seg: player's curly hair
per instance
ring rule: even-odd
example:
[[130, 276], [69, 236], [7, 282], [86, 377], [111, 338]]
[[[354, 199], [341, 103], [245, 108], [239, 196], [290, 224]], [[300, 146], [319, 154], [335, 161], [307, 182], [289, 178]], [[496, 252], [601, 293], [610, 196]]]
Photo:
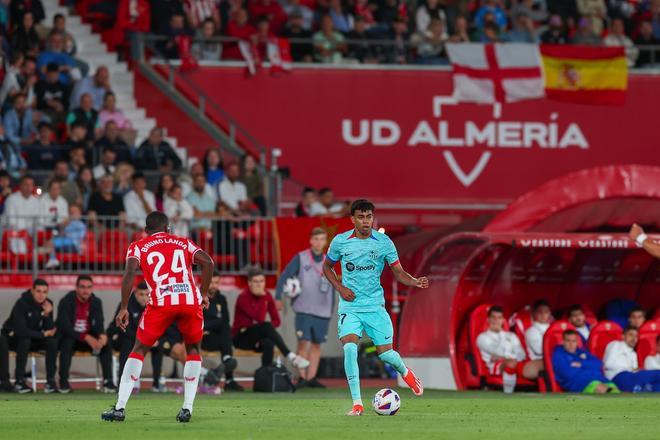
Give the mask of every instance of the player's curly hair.
[[351, 205], [350, 212], [352, 217], [357, 211], [366, 212], [371, 211], [373, 214], [375, 211], [375, 207], [373, 203], [366, 199], [356, 199]]
[[154, 211], [147, 215], [146, 222], [145, 231], [148, 233], [152, 233], [156, 231], [165, 230], [167, 229], [169, 222], [168, 217], [163, 213], [159, 211]]

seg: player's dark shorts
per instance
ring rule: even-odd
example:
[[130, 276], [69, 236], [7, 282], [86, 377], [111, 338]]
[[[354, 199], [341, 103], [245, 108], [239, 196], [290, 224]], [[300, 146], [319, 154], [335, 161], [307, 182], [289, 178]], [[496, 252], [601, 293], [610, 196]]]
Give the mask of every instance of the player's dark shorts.
[[309, 341], [313, 343], [323, 343], [327, 341], [327, 336], [330, 320], [329, 318], [323, 318], [308, 314], [302, 313], [297, 313], [295, 319], [295, 327], [298, 340]]
[[201, 306], [197, 305], [183, 305], [159, 307], [148, 305], [143, 314], [138, 329], [136, 337], [143, 344], [150, 347], [154, 345], [167, 331], [168, 327], [175, 323], [182, 336], [184, 341], [188, 344], [195, 344], [201, 341], [203, 334], [203, 314]]

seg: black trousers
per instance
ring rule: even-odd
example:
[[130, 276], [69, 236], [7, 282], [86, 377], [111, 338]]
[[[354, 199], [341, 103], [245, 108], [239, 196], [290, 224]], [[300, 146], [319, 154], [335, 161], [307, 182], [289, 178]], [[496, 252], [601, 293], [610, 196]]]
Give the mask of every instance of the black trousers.
[[[214, 331], [204, 335], [201, 346], [203, 350], [210, 351], [220, 351], [223, 358], [226, 356], [233, 356], [233, 348], [232, 344], [231, 331], [229, 328], [225, 328], [218, 331]], [[233, 373], [226, 373], [227, 380], [233, 380]]]
[[233, 340], [235, 347], [247, 350], [254, 350], [262, 353], [262, 366], [272, 365], [275, 345], [285, 357], [291, 353], [282, 338], [269, 321], [252, 326], [235, 336]]
[[[75, 351], [82, 351], [91, 352], [92, 350], [88, 344], [82, 341], [76, 339], [65, 337], [60, 338], [59, 375], [60, 381], [68, 381], [72, 358]], [[112, 381], [112, 367], [111, 369], [112, 360], [111, 345], [107, 344], [102, 349], [98, 355], [101, 363], [103, 377], [105, 381]]]
[[20, 381], [24, 380], [29, 352], [34, 351], [45, 351], [46, 377], [49, 382], [55, 379], [57, 357], [58, 343], [57, 338], [53, 337], [48, 337], [43, 339], [39, 339], [11, 337], [9, 340], [9, 349], [16, 352], [15, 380]]
[[[120, 337], [116, 347], [115, 347], [119, 352], [119, 364], [120, 362], [119, 377], [121, 378], [125, 364], [135, 344], [135, 338], [125, 337]], [[160, 384], [158, 382], [162, 372], [163, 354], [159, 348], [152, 348], [150, 351], [150, 355], [153, 374], [153, 386], [156, 387]]]
[[8, 339], [4, 335], [0, 335], [0, 384], [5, 384], [9, 383], [9, 348]]

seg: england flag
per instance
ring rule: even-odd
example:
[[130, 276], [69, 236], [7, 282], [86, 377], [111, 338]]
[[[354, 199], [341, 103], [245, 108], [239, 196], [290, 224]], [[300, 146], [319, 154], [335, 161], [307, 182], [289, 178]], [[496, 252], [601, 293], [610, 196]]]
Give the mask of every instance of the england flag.
[[454, 98], [462, 102], [485, 103], [483, 104], [512, 102], [529, 99], [544, 98], [544, 82], [538, 45], [521, 43], [490, 44], [466, 43], [458, 44], [447, 44], [447, 49], [453, 70]]

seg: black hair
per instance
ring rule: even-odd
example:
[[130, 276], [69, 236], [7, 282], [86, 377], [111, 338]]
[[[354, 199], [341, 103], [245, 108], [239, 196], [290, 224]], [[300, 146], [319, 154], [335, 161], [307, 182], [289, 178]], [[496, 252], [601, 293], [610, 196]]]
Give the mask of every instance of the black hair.
[[220, 272], [216, 270], [216, 271], [213, 272], [212, 277], [212, 278], [216, 277], [220, 277], [221, 275], [221, 273]]
[[11, 177], [8, 172], [7, 170], [0, 170], [0, 178], [5, 177], [9, 177], [9, 178]]
[[332, 189], [328, 187], [323, 187], [319, 189], [318, 194], [321, 196], [329, 192], [332, 192]]
[[365, 199], [358, 199], [353, 202], [350, 209], [351, 217], [358, 211], [362, 212], [366, 212], [371, 211], [373, 214], [375, 211], [375, 207], [373, 203]]
[[78, 120], [77, 120], [71, 124], [71, 130], [73, 130], [77, 128], [84, 128], [86, 131], [87, 129], [87, 128], [86, 124]]
[[141, 290], [145, 290], [148, 289], [148, 285], [147, 285], [146, 281], [143, 280], [137, 285], [137, 289]]
[[305, 187], [302, 192], [302, 194], [303, 196], [308, 193], [316, 193], [315, 189], [311, 187]]
[[109, 90], [110, 91], [106, 91], [106, 93], [104, 95], [104, 100], [109, 97], [112, 96], [112, 97], [116, 97], [116, 96], [114, 92]]
[[35, 180], [33, 176], [28, 174], [24, 174], [19, 180], [19, 184], [22, 184], [24, 181], [29, 179], [34, 181]]
[[144, 173], [140, 171], [135, 171], [132, 176], [132, 180], [134, 181], [138, 179], [146, 179], [146, 177]]
[[504, 308], [498, 305], [493, 305], [495, 306], [491, 306], [488, 310], [488, 317], [489, 317], [494, 313], [500, 313], [504, 314]]
[[49, 128], [51, 131], [52, 129], [52, 127], [50, 123], [43, 121], [39, 123], [37, 127], [39, 131], [44, 128]]
[[646, 318], [646, 311], [642, 308], [639, 306], [634, 306], [630, 311], [628, 315], [629, 318], [633, 313], [638, 312], [642, 312]]
[[63, 19], [65, 18], [63, 14], [59, 13], [58, 13], [54, 15], [53, 20], [54, 21], [59, 19]]
[[544, 299], [540, 299], [535, 302], [532, 307], [532, 310], [535, 311], [544, 306], [550, 307], [549, 303], [545, 300]]
[[563, 338], [566, 338], [567, 336], [574, 335], [578, 336], [579, 335], [577, 331], [573, 329], [566, 329], [562, 334]]
[[254, 277], [261, 276], [265, 275], [263, 269], [259, 266], [253, 266], [247, 269], [247, 280], [249, 281], [253, 279]]
[[578, 304], [575, 304], [571, 306], [570, 307], [568, 310], [568, 314], [569, 318], [570, 316], [573, 312], [582, 311], [583, 313], [583, 308], [582, 306]]
[[636, 326], [630, 325], [628, 325], [624, 328], [623, 333], [627, 333], [627, 332], [632, 330], [637, 331], [639, 332], [639, 328]]
[[169, 218], [162, 212], [158, 211], [154, 211], [147, 215], [146, 221], [146, 225], [145, 230], [148, 232], [154, 232], [162, 230], [166, 230], [169, 223]]
[[43, 286], [47, 287], [49, 286], [47, 282], [43, 279], [41, 278], [37, 278], [33, 281], [32, 288], [34, 288], [38, 286]]
[[78, 286], [79, 285], [81, 281], [88, 281], [93, 284], [93, 280], [91, 276], [90, 275], [82, 274], [84, 275], [79, 275], [76, 281], [76, 286]]

